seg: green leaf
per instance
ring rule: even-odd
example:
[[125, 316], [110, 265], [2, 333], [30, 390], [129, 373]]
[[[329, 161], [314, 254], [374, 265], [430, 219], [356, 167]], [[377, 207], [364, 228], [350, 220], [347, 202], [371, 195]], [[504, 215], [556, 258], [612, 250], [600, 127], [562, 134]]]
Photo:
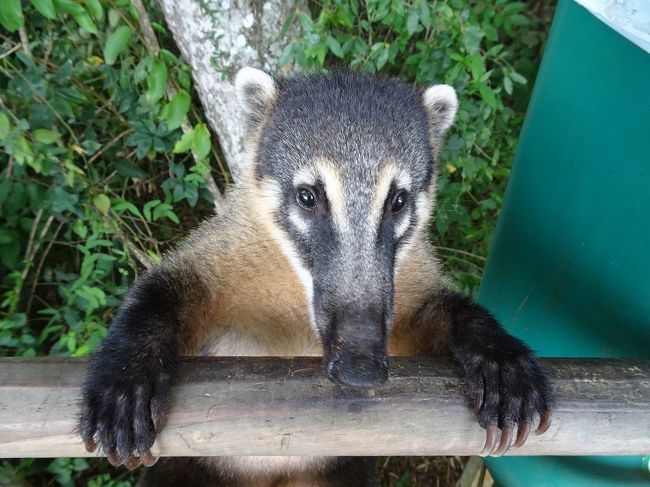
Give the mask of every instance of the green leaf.
[[112, 66], [119, 55], [125, 48], [132, 36], [133, 32], [131, 28], [127, 26], [120, 26], [110, 34], [104, 47], [103, 54], [105, 63]]
[[82, 28], [88, 32], [93, 34], [97, 34], [98, 30], [96, 26], [89, 15], [84, 9], [83, 13], [77, 15], [73, 15], [73, 17], [79, 25]]
[[118, 213], [124, 212], [125, 210], [131, 213], [133, 215], [142, 218], [142, 214], [134, 204], [125, 200], [122, 200], [113, 205], [113, 210]]
[[153, 29], [157, 32], [162, 34], [164, 35], [168, 35], [168, 33], [164, 26], [156, 22], [152, 22], [151, 24]]
[[107, 214], [111, 204], [109, 198], [104, 194], [98, 194], [93, 199], [93, 203], [96, 208], [103, 214]]
[[525, 3], [521, 2], [513, 2], [506, 5], [503, 9], [503, 13], [507, 15], [510, 15], [522, 12], [522, 11], [526, 10], [527, 6]]
[[470, 25], [463, 30], [463, 41], [468, 53], [473, 54], [478, 53], [480, 49], [480, 45], [482, 38], [486, 35], [483, 31], [479, 26], [475, 25]]
[[530, 20], [525, 16], [520, 14], [516, 14], [509, 17], [509, 19], [512, 24], [516, 26], [527, 26], [530, 24]]
[[299, 10], [296, 14], [301, 27], [305, 33], [311, 32], [314, 28], [313, 22], [309, 14]]
[[173, 130], [179, 127], [183, 122], [189, 110], [191, 100], [189, 95], [186, 91], [182, 90], [175, 94], [171, 101], [164, 108], [163, 115], [169, 130]]
[[153, 63], [148, 79], [148, 88], [146, 96], [150, 103], [155, 103], [164, 95], [167, 82], [167, 78], [168, 74], [166, 65], [161, 62], [157, 61]]
[[339, 58], [343, 58], [344, 54], [341, 46], [339, 42], [334, 37], [330, 36], [329, 35], [326, 39], [326, 44], [334, 55]]
[[513, 84], [511, 78], [507, 76], [505, 76], [503, 80], [503, 85], [505, 90], [508, 95], [511, 95], [513, 91]]
[[81, 219], [76, 219], [72, 227], [72, 231], [76, 234], [82, 239], [85, 239], [87, 235], [88, 231], [87, 227], [86, 226]]
[[61, 136], [58, 132], [52, 130], [44, 129], [37, 129], [32, 132], [33, 136], [36, 141], [43, 144], [51, 144], [59, 140]]
[[173, 149], [173, 153], [180, 153], [187, 152], [192, 147], [194, 139], [194, 131], [193, 129], [184, 133], [181, 137], [176, 143]]
[[115, 161], [115, 167], [118, 173], [123, 176], [128, 177], [140, 179], [147, 179], [147, 173], [142, 169], [129, 161], [125, 159], [119, 159]]
[[13, 267], [18, 260], [21, 248], [21, 242], [20, 235], [16, 232], [10, 229], [0, 228], [0, 262], [9, 267]]
[[172, 211], [172, 206], [167, 203], [162, 203], [155, 208], [154, 208], [152, 217], [153, 221], [157, 221], [162, 217], [166, 217], [178, 224], [179, 222], [177, 215]]
[[0, 141], [4, 140], [7, 136], [9, 132], [10, 128], [10, 123], [8, 117], [2, 112], [0, 112]]
[[482, 98], [492, 109], [496, 109], [497, 107], [496, 95], [492, 89], [484, 83], [479, 85], [479, 92]]
[[431, 21], [430, 8], [426, 0], [418, 2], [419, 14], [420, 20], [423, 25], [428, 28], [431, 27]]
[[148, 202], [144, 205], [143, 209], [143, 213], [147, 221], [150, 222], [152, 221], [152, 217], [151, 212], [152, 208], [156, 207], [157, 206], [161, 203], [161, 201], [156, 199]]
[[2, 5], [0, 8], [0, 25], [1, 25], [10, 32], [18, 31], [24, 24], [24, 18], [22, 10], [21, 1], [19, 0], [2, 0]]
[[8, 141], [5, 146], [8, 152], [14, 156], [19, 165], [23, 165], [26, 161], [29, 165], [34, 161], [34, 157], [31, 144], [29, 142], [21, 133], [16, 134], [14, 131], [14, 135], [8, 138], [11, 139], [11, 146]]
[[493, 26], [489, 24], [482, 25], [487, 39], [492, 42], [496, 41], [498, 38], [498, 33], [497, 29]]
[[411, 9], [407, 19], [407, 24], [406, 24], [408, 35], [411, 36], [418, 31], [419, 24], [419, 13], [415, 8]]
[[31, 0], [32, 4], [40, 14], [49, 19], [56, 19], [56, 12], [52, 0]]
[[509, 72], [509, 77], [515, 82], [521, 84], [527, 84], [527, 80], [525, 77], [518, 73], [514, 71], [513, 70], [510, 74]]
[[99, 21], [102, 21], [104, 16], [104, 11], [100, 1], [98, 0], [84, 0], [88, 11], [92, 17]]
[[57, 13], [62, 13], [74, 15], [80, 15], [86, 13], [84, 8], [79, 4], [71, 0], [52, 0]]
[[119, 11], [111, 7], [108, 11], [108, 20], [109, 26], [114, 28], [114, 27], [118, 25], [121, 19], [121, 17]]
[[210, 134], [205, 124], [202, 123], [197, 125], [194, 129], [194, 134], [192, 148], [198, 160], [202, 160], [209, 154], [211, 147]]
[[475, 54], [467, 58], [472, 75], [472, 78], [478, 81], [485, 72], [484, 60], [480, 54]]

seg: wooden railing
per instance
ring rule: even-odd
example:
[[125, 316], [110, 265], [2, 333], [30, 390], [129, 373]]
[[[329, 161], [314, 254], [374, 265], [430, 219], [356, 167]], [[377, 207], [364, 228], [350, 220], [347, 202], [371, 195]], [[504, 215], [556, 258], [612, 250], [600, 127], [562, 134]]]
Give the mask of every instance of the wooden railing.
[[[335, 385], [325, 378], [319, 358], [247, 358], [184, 358], [174, 388], [167, 424], [152, 449], [155, 455], [172, 456], [255, 455], [474, 455], [482, 448], [485, 434], [465, 405], [461, 370], [447, 359], [393, 359], [391, 377], [385, 385], [371, 391], [348, 390]], [[510, 449], [509, 455], [621, 455], [650, 453], [650, 360], [573, 359], [543, 359], [543, 363], [549, 372], [557, 401], [550, 429], [542, 436], [532, 435], [521, 449]], [[80, 387], [87, 365], [87, 360], [44, 358], [0, 358], [0, 457], [32, 457], [89, 456], [74, 432], [78, 410]]]

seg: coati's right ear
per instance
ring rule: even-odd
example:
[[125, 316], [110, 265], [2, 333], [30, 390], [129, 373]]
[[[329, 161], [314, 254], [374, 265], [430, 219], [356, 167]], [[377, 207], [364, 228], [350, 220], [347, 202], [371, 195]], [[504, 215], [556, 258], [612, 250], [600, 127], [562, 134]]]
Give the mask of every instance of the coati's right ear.
[[458, 107], [458, 99], [454, 88], [448, 85], [440, 84], [430, 86], [422, 93], [422, 101], [429, 120], [429, 125], [430, 139], [434, 152], [437, 153], [439, 149], [445, 134], [454, 122]]
[[235, 84], [238, 103], [245, 116], [246, 127], [249, 134], [254, 132], [264, 120], [269, 113], [277, 97], [277, 85], [273, 78], [262, 70], [249, 67], [245, 67], [238, 71], [235, 80]]

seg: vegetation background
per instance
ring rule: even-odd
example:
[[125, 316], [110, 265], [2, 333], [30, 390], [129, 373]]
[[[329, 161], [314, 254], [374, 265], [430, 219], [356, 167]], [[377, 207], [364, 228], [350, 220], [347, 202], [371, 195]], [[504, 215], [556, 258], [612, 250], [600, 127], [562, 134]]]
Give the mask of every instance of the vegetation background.
[[[189, 73], [154, 1], [145, 2], [162, 49], [156, 57], [147, 50], [138, 25], [138, 13], [129, 0], [3, 0], [0, 9], [0, 356], [88, 355], [103, 338], [118, 305], [134, 278], [213, 211], [212, 196], [205, 183], [208, 173], [223, 190], [231, 182], [214, 137], [207, 127]], [[432, 238], [460, 288], [473, 293], [479, 283], [524, 114], [554, 7], [554, 1], [466, 0], [324, 0], [312, 2], [308, 11], [296, 11], [292, 20], [303, 32], [285, 51], [281, 63], [294, 63], [306, 71], [336, 65], [402, 77], [407, 82], [452, 84], [461, 96], [460, 111], [439, 162], [440, 187]], [[0, 485], [128, 486], [134, 478], [129, 472], [111, 470], [106, 462], [83, 459], [1, 461]], [[383, 474], [386, 485], [454, 485], [463, 463], [458, 460], [397, 459], [384, 462]], [[170, 81], [177, 93], [168, 98], [165, 88]], [[187, 118], [191, 130], [180, 128]]]

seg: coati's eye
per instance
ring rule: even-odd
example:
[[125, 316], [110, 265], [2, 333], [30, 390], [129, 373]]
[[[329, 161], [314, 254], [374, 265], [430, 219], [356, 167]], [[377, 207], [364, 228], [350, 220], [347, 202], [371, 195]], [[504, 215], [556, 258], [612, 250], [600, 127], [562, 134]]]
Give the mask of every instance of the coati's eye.
[[305, 187], [299, 187], [296, 194], [296, 199], [299, 205], [306, 210], [313, 210], [316, 206], [316, 198], [313, 192], [309, 189]]
[[393, 215], [397, 215], [405, 208], [407, 201], [407, 192], [404, 190], [398, 190], [393, 197], [391, 209]]

